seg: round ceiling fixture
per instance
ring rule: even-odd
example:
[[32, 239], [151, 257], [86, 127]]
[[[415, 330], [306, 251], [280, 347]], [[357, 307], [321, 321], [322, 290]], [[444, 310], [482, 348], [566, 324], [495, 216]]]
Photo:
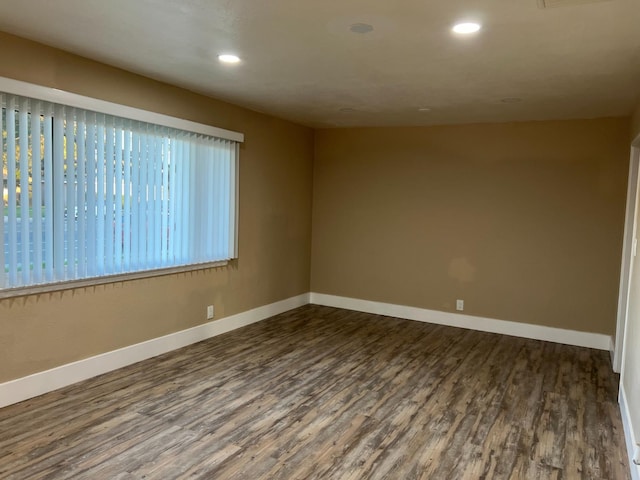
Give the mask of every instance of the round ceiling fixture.
[[237, 56], [232, 54], [219, 54], [218, 57], [219, 61], [223, 63], [228, 63], [233, 64], [238, 63], [242, 60]]
[[349, 29], [352, 33], [365, 34], [372, 32], [374, 28], [372, 25], [364, 23], [355, 23], [350, 25]]
[[418, 110], [420, 112], [430, 112], [431, 110], [431, 108], [427, 107], [419, 107]]
[[458, 34], [470, 34], [478, 32], [481, 28], [480, 24], [472, 22], [462, 22], [464, 23], [459, 23], [453, 26], [452, 31]]

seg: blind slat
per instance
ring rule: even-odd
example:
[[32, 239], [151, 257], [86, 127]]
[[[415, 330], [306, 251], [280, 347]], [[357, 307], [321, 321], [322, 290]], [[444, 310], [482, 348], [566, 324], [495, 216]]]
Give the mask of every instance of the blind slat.
[[43, 131], [44, 141], [44, 156], [43, 160], [44, 166], [44, 190], [45, 240], [45, 278], [48, 283], [54, 281], [54, 264], [53, 227], [54, 223], [53, 190], [53, 109], [53, 105], [48, 104], [46, 108]]
[[19, 140], [20, 194], [19, 198], [20, 204], [20, 213], [19, 217], [20, 225], [21, 251], [20, 261], [21, 263], [21, 281], [24, 286], [30, 284], [31, 269], [30, 266], [30, 250], [32, 247], [32, 243], [30, 239], [30, 228], [31, 224], [30, 211], [30, 191], [28, 157], [29, 149], [29, 135], [28, 131], [29, 123], [28, 113], [29, 109], [29, 102], [27, 98], [22, 98], [19, 107]]
[[97, 196], [96, 143], [96, 113], [87, 115], [87, 125], [85, 142], [86, 162], [86, 175], [87, 179], [86, 194], [86, 210], [85, 208], [87, 227], [86, 231], [87, 243], [87, 257], [86, 261], [87, 267], [87, 276], [93, 276], [98, 275], [97, 258], [98, 254], [97, 249]]
[[140, 146], [141, 150], [140, 155], [140, 164], [139, 187], [140, 193], [138, 219], [138, 261], [141, 268], [149, 268], [147, 254], [147, 245], [148, 237], [146, 233], [148, 224], [147, 220], [148, 212], [148, 158], [148, 135], [144, 134], [141, 138]]
[[7, 142], [6, 151], [8, 180], [7, 205], [8, 231], [8, 247], [9, 256], [8, 273], [10, 285], [18, 285], [18, 261], [17, 212], [17, 190], [18, 186], [16, 165], [15, 134], [15, 100], [10, 97], [6, 111], [6, 120]]
[[162, 179], [161, 183], [162, 187], [161, 227], [161, 264], [164, 266], [168, 265], [169, 261], [169, 213], [169, 180], [170, 162], [169, 139], [167, 134], [162, 140]]
[[228, 221], [229, 225], [229, 231], [232, 233], [229, 238], [229, 258], [237, 258], [237, 234], [236, 230], [237, 226], [237, 207], [238, 191], [238, 144], [232, 144], [231, 147], [233, 153], [230, 160], [231, 168], [231, 173], [229, 181], [230, 187], [230, 202], [229, 217]]
[[123, 165], [124, 197], [123, 228], [123, 266], [129, 266], [131, 259], [130, 253], [131, 249], [131, 198], [132, 194], [131, 183], [131, 138], [130, 133], [126, 129], [126, 125], [123, 132], [124, 140]]
[[97, 208], [96, 223], [96, 274], [101, 275], [105, 273], [105, 217], [106, 213], [105, 204], [105, 137], [104, 116], [99, 114], [97, 124], [96, 147], [97, 154], [96, 157], [96, 204]]
[[115, 220], [114, 212], [115, 208], [115, 201], [114, 184], [115, 172], [114, 149], [115, 133], [113, 124], [113, 120], [110, 116], [105, 119], [105, 156], [104, 160], [105, 168], [105, 230], [105, 273], [110, 274], [114, 272], [114, 256], [115, 252], [114, 245], [114, 235], [113, 228]]
[[[6, 261], [5, 256], [8, 249], [8, 241], [5, 243], [5, 225], [8, 221], [8, 217], [5, 213], [5, 190], [4, 186], [8, 184], [7, 171], [3, 157], [2, 166], [0, 170], [0, 178], [2, 181], [3, 192], [2, 213], [2, 220], [0, 223], [0, 239], [2, 237], [3, 247], [0, 251], [0, 289], [6, 288], [8, 284], [7, 277], [5, 270]], [[2, 109], [0, 113], [0, 134], [5, 131], [5, 115], [6, 109]], [[5, 98], [4, 94], [0, 93], [0, 101], [2, 105], [5, 105]], [[4, 140], [2, 137], [2, 151], [4, 151]], [[8, 196], [8, 187], [6, 193]]]
[[76, 256], [76, 242], [75, 235], [76, 223], [75, 219], [77, 214], [76, 205], [76, 191], [75, 164], [76, 162], [74, 149], [75, 145], [75, 110], [67, 107], [65, 118], [65, 128], [64, 135], [65, 149], [64, 156], [66, 201], [65, 210], [65, 255], [66, 271], [65, 275], [67, 279], [71, 279], [76, 278], [75, 272], [77, 259]]
[[41, 140], [41, 104], [37, 101], [33, 106], [31, 116], [31, 139], [32, 161], [32, 206], [33, 212], [32, 216], [33, 236], [33, 261], [32, 270], [34, 283], [41, 283], [43, 280], [43, 244], [42, 185], [42, 163]]
[[65, 280], [65, 218], [64, 195], [65, 191], [64, 156], [64, 110], [62, 106], [56, 106], [54, 111], [53, 130], [53, 215], [54, 223], [53, 227], [54, 261], [54, 278], [59, 281]]
[[139, 181], [140, 173], [140, 138], [138, 134], [134, 132], [133, 136], [132, 157], [132, 187], [133, 193], [132, 197], [131, 230], [131, 265], [135, 270], [140, 269], [141, 264], [138, 256], [140, 239], [139, 228], [139, 224], [141, 195], [141, 190]]
[[[210, 240], [207, 243], [207, 257], [213, 257], [215, 252], [215, 245], [213, 240], [214, 236], [214, 210], [210, 201], [206, 210], [207, 226], [206, 238]], [[215, 159], [215, 150], [210, 147], [207, 151], [207, 162], [211, 165], [208, 169], [206, 190], [209, 192], [213, 192], [213, 187], [215, 183], [215, 167], [214, 163]]]
[[87, 242], [85, 230], [86, 222], [86, 195], [87, 183], [85, 166], [86, 164], [86, 133], [85, 112], [78, 112], [76, 137], [77, 159], [76, 207], [75, 212], [77, 232], [77, 269], [79, 278], [87, 275], [86, 269], [87, 257]]
[[114, 271], [118, 273], [122, 272], [123, 242], [124, 239], [122, 230], [124, 201], [123, 168], [123, 137], [124, 133], [119, 122], [115, 127], [115, 178], [114, 225]]

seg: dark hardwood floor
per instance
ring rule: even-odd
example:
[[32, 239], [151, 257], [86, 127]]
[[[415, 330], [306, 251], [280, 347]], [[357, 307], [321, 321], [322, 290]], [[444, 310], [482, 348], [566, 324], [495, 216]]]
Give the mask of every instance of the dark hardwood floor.
[[273, 318], [4, 409], [0, 409], [0, 479], [168, 479], [185, 478], [257, 480], [262, 479], [627, 479], [629, 474], [619, 410], [616, 401], [618, 377], [612, 373], [607, 352], [408, 321], [324, 307], [306, 306]]

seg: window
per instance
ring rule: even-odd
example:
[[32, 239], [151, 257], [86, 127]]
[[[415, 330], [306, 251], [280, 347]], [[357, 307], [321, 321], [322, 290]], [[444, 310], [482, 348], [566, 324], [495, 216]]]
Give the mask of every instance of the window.
[[0, 230], [3, 246], [0, 259], [0, 291], [169, 268], [223, 262], [236, 257], [236, 229], [238, 145], [237, 141], [42, 100], [0, 92], [1, 107], [3, 215]]

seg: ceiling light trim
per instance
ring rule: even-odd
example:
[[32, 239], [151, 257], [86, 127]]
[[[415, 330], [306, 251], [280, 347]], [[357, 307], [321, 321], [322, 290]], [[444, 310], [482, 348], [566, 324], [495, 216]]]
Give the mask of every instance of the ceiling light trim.
[[468, 35], [479, 32], [482, 27], [480, 23], [474, 22], [458, 22], [452, 27], [452, 31], [457, 34], [462, 35]]
[[218, 56], [218, 60], [223, 63], [228, 64], [236, 64], [241, 62], [241, 61], [240, 57], [234, 54], [225, 53], [223, 54], [219, 54]]
[[374, 29], [375, 28], [371, 25], [366, 23], [354, 23], [349, 26], [349, 28], [350, 32], [358, 34], [366, 34], [371, 33]]

